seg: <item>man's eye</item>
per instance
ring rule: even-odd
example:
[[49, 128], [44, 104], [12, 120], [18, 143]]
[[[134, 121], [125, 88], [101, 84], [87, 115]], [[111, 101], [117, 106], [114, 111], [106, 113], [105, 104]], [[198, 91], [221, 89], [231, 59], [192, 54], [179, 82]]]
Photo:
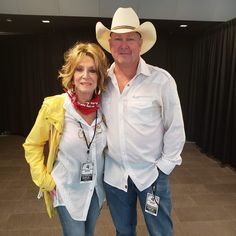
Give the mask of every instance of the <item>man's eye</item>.
[[127, 38], [127, 41], [134, 41], [136, 39], [132, 38]]
[[112, 40], [117, 41], [122, 41], [122, 39], [120, 38], [115, 38]]

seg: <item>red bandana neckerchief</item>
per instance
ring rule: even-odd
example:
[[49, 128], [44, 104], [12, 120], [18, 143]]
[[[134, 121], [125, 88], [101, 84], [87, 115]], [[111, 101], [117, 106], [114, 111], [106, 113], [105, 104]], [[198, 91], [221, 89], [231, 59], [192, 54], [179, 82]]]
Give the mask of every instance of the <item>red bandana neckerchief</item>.
[[70, 90], [67, 90], [66, 92], [68, 95], [75, 109], [81, 112], [86, 115], [87, 115], [98, 110], [101, 98], [100, 95], [96, 95], [91, 101], [83, 103], [79, 103], [77, 99], [76, 93]]

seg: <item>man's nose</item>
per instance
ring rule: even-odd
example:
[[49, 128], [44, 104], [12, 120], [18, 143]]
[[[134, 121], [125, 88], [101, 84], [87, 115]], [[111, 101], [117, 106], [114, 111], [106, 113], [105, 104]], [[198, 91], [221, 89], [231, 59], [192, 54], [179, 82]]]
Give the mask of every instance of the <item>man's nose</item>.
[[128, 40], [124, 39], [122, 39], [121, 42], [122, 47], [128, 47]]

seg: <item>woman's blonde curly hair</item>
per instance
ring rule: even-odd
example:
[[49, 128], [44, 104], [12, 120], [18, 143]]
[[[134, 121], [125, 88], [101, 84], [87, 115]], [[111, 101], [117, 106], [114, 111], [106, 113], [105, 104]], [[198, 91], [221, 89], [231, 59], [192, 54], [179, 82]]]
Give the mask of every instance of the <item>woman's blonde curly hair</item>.
[[107, 81], [108, 60], [104, 52], [99, 45], [98, 45], [94, 43], [88, 43], [76, 42], [74, 46], [67, 51], [64, 55], [64, 60], [65, 62], [61, 69], [60, 71], [59, 69], [59, 74], [58, 78], [61, 79], [62, 84], [63, 88], [68, 89], [66, 90], [73, 89], [73, 83], [72, 85], [73, 77], [76, 68], [84, 56], [90, 56], [94, 60], [97, 73], [98, 77], [97, 88], [95, 92], [96, 94], [103, 92], [105, 89]]

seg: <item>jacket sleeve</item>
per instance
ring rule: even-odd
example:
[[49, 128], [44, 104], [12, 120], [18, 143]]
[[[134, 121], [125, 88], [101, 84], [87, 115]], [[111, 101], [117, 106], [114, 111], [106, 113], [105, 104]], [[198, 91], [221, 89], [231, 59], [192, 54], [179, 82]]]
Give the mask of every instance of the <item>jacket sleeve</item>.
[[52, 191], [55, 186], [55, 183], [50, 173], [49, 173], [45, 164], [45, 152], [46, 146], [49, 140], [50, 132], [50, 124], [46, 116], [48, 107], [44, 103], [40, 110], [34, 125], [27, 138], [23, 145], [25, 152], [25, 156], [26, 160], [30, 166], [30, 170], [33, 182], [40, 187], [41, 191]]

